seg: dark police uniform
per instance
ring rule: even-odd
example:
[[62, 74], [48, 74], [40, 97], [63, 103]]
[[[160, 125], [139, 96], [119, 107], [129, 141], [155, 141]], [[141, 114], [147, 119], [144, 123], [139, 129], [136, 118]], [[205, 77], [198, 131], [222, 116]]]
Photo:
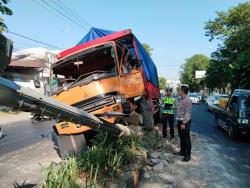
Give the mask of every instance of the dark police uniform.
[[174, 105], [176, 101], [175, 98], [166, 96], [166, 97], [163, 102], [164, 102], [164, 105], [162, 114], [163, 130], [163, 138], [166, 138], [167, 134], [167, 124], [169, 124], [170, 130], [171, 139], [172, 138], [174, 138], [174, 130], [173, 126], [174, 122]]
[[[180, 139], [180, 144], [181, 148], [180, 153], [186, 157], [189, 157], [190, 159], [191, 151], [191, 146], [190, 133], [191, 119], [191, 115], [192, 103], [188, 95], [184, 96], [186, 97], [182, 97], [176, 101], [176, 115], [178, 132]], [[181, 126], [183, 124], [185, 125], [185, 129], [183, 129], [182, 131]]]

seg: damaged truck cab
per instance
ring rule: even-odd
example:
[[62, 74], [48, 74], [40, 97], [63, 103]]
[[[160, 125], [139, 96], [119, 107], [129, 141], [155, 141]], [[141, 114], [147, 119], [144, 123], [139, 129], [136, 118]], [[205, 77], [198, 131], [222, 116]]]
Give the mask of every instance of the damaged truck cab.
[[[159, 102], [160, 94], [158, 86], [150, 81], [145, 74], [148, 73], [147, 67], [151, 66], [157, 74], [156, 69], [154, 64], [143, 64], [142, 55], [137, 47], [140, 45], [130, 29], [125, 31], [115, 32], [89, 41], [64, 51], [57, 55], [58, 60], [52, 65], [53, 73], [58, 81], [58, 86], [52, 91], [52, 97], [57, 100], [82, 109], [87, 112], [104, 119], [112, 123], [118, 123], [126, 125], [130, 123], [143, 125], [145, 129], [152, 130], [154, 125], [154, 116], [159, 116]], [[75, 135], [84, 133], [90, 130], [90, 127], [75, 124], [68, 122], [59, 122], [56, 123], [55, 128], [58, 135]]]

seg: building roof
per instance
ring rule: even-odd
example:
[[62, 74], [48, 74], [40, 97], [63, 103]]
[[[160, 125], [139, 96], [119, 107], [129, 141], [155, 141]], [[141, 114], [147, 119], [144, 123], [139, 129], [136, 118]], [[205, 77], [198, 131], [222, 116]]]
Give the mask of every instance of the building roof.
[[46, 61], [44, 60], [12, 60], [10, 64], [9, 63], [9, 67], [18, 67], [33, 68], [44, 68], [46, 64]]

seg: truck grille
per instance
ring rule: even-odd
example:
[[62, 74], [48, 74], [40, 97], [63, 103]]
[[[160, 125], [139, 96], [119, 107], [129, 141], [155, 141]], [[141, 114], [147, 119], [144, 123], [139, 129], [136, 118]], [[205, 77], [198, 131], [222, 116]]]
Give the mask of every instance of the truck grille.
[[89, 100], [85, 103], [83, 103], [79, 105], [76, 106], [79, 108], [80, 108], [89, 113], [90, 112], [92, 112], [102, 108], [106, 106], [109, 106], [115, 103], [114, 98], [111, 96], [105, 96], [103, 97], [94, 98], [93, 100], [93, 98]]

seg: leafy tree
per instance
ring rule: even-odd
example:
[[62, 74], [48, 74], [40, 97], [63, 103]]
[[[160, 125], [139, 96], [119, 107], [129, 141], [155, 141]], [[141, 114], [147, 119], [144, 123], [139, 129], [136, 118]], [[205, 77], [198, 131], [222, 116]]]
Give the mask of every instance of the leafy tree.
[[151, 56], [152, 54], [153, 49], [148, 45], [150, 44], [142, 43], [142, 45], [146, 52]]
[[186, 62], [182, 65], [180, 75], [180, 80], [181, 82], [189, 85], [191, 91], [199, 91], [204, 85], [204, 79], [196, 79], [195, 76], [195, 71], [200, 70], [206, 70], [210, 62], [209, 57], [206, 56], [202, 54], [196, 54], [191, 57], [186, 59]]
[[159, 86], [161, 90], [165, 90], [166, 88], [166, 79], [163, 77], [159, 77]]
[[216, 89], [216, 88], [224, 91], [227, 86], [228, 81], [228, 77], [229, 71], [227, 66], [225, 66], [225, 63], [219, 62], [215, 60], [211, 60], [211, 61], [208, 67], [207, 68], [206, 72], [205, 83], [208, 85], [206, 86], [212, 90]]
[[[213, 63], [209, 66], [215, 66], [214, 68], [210, 67], [210, 69], [214, 69], [220, 63], [219, 67], [225, 67], [225, 68], [228, 79], [224, 80], [231, 84], [232, 88], [250, 88], [250, 55], [249, 57], [250, 51], [250, 2], [244, 2], [246, 3], [241, 3], [237, 6], [231, 8], [226, 11], [221, 11], [216, 13], [217, 17], [213, 20], [206, 22], [205, 28], [206, 32], [206, 36], [210, 37], [209, 41], [210, 40], [218, 39], [222, 42], [216, 51], [216, 56], [212, 57], [214, 61], [218, 63]], [[220, 87], [221, 83], [217, 82], [216, 87]], [[211, 78], [209, 71], [206, 75]]]
[[[13, 13], [11, 9], [9, 9], [6, 5], [11, 1], [9, 0], [0, 0], [0, 12], [1, 14], [12, 15]], [[0, 34], [3, 30], [4, 29], [8, 27], [4, 24], [4, 22], [3, 17], [2, 19], [0, 16]]]

